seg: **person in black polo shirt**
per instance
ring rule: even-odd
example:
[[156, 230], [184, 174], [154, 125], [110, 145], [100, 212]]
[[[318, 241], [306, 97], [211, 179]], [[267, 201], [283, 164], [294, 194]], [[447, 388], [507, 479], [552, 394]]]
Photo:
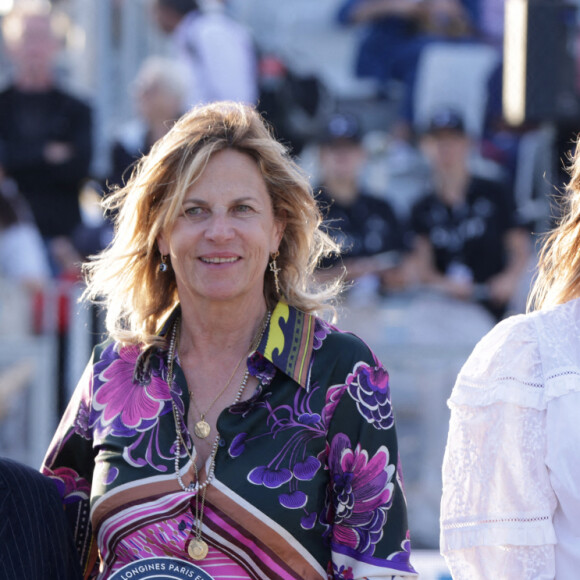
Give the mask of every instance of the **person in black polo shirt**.
[[361, 174], [366, 160], [366, 152], [363, 146], [360, 124], [354, 115], [343, 113], [334, 113], [327, 121], [319, 139], [319, 154], [320, 184], [318, 197], [329, 233], [342, 247], [341, 255], [334, 260], [326, 260], [322, 265], [321, 273], [334, 275], [336, 268], [344, 267], [347, 279], [361, 281], [363, 278], [378, 287], [384, 289], [398, 284], [397, 267], [400, 253], [403, 249], [402, 227], [397, 216], [388, 202], [362, 190], [360, 183]]
[[426, 131], [421, 140], [421, 146], [432, 168], [432, 190], [416, 202], [411, 211], [411, 226], [414, 236], [412, 259], [419, 282], [435, 287], [457, 298], [476, 300], [484, 306], [499, 320], [505, 315], [506, 308], [517, 289], [530, 257], [530, 234], [518, 219], [513, 196], [500, 183], [471, 175], [468, 164], [471, 141], [465, 130], [463, 119], [457, 112], [444, 108], [434, 114]]

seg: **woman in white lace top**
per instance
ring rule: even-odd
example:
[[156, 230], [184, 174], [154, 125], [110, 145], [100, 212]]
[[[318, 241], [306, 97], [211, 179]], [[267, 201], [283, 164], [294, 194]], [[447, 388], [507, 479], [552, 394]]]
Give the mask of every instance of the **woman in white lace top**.
[[443, 468], [443, 491], [441, 517], [441, 548], [455, 580], [500, 579], [566, 580], [580, 578], [580, 344], [580, 158], [578, 154], [572, 167], [564, 214], [557, 227], [548, 236], [540, 256], [538, 274], [530, 299], [530, 313], [505, 319], [482, 339], [460, 372], [450, 400], [451, 420]]

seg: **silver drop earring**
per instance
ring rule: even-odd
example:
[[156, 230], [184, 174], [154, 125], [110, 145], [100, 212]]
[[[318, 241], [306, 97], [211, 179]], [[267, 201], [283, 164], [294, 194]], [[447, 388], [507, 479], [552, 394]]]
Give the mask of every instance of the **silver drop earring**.
[[167, 255], [161, 255], [161, 262], [159, 265], [159, 271], [163, 273], [167, 272], [168, 268], [167, 261]]

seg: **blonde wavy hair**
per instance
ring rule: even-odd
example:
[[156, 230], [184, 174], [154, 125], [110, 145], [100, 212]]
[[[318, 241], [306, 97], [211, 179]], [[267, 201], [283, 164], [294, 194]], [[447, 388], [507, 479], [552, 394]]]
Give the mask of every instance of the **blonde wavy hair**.
[[[111, 338], [124, 344], [161, 344], [163, 339], [157, 336], [161, 326], [178, 302], [176, 281], [172, 270], [159, 272], [160, 255], [156, 240], [162, 230], [169, 231], [182, 210], [184, 196], [199, 177], [212, 156], [221, 150], [232, 149], [249, 155], [257, 164], [272, 200], [274, 216], [286, 224], [277, 259], [282, 297], [290, 305], [309, 313], [332, 309], [334, 301], [342, 287], [340, 279], [324, 285], [317, 283], [313, 274], [321, 258], [339, 251], [337, 245], [321, 228], [322, 218], [308, 178], [291, 158], [287, 149], [274, 138], [270, 129], [256, 110], [249, 106], [231, 102], [219, 102], [194, 108], [177, 121], [167, 134], [153, 146], [149, 154], [141, 158], [126, 185], [107, 196], [103, 202], [105, 209], [114, 216], [115, 234], [110, 246], [85, 264], [84, 270], [87, 287], [83, 297], [104, 306], [106, 310], [106, 327]], [[264, 295], [270, 309], [278, 299], [270, 269], [265, 272]]]
[[537, 310], [563, 303], [580, 296], [580, 151], [576, 141], [576, 152], [568, 168], [571, 177], [565, 189], [561, 203], [562, 207], [561, 215], [555, 227], [544, 236], [542, 247], [540, 251], [537, 270], [533, 286], [528, 299], [528, 310]]

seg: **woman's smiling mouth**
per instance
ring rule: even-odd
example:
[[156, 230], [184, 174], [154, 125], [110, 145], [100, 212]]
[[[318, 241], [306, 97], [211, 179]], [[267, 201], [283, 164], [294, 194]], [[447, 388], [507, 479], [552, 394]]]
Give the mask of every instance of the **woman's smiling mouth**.
[[200, 257], [201, 261], [205, 263], [211, 264], [232, 263], [237, 261], [241, 258], [237, 257]]

